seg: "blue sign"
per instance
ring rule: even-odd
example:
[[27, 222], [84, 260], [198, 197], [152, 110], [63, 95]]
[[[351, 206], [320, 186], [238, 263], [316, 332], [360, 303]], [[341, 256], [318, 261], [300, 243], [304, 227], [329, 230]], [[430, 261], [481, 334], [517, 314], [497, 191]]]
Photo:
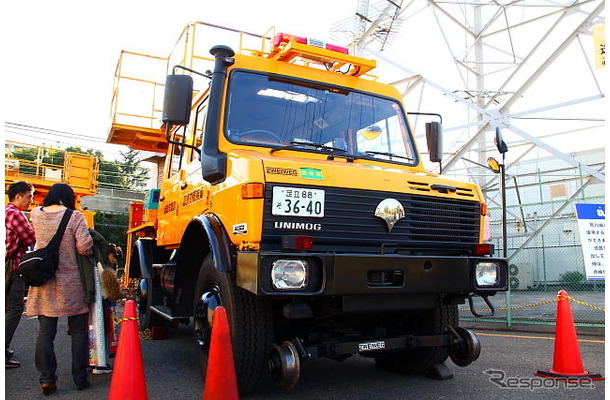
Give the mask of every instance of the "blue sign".
[[581, 244], [585, 266], [586, 275], [588, 280], [605, 280], [605, 204], [575, 204], [577, 213]]
[[605, 220], [605, 204], [576, 204], [577, 216], [579, 220], [584, 219], [598, 219]]

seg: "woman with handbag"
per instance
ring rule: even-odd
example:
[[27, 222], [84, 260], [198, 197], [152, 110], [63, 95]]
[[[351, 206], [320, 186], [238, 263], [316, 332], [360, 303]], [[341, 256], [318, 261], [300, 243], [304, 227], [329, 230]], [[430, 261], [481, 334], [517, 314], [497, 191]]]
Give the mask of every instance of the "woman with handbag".
[[[35, 360], [36, 367], [40, 372], [40, 384], [44, 395], [53, 394], [57, 389], [56, 377], [57, 362], [54, 350], [54, 342], [59, 317], [67, 317], [72, 340], [72, 370], [73, 380], [78, 390], [84, 390], [91, 385], [87, 379], [88, 357], [88, 314], [89, 308], [85, 301], [85, 286], [82, 280], [77, 261], [77, 255], [91, 255], [93, 242], [82, 213], [73, 211], [61, 240], [59, 251], [59, 261], [55, 276], [41, 286], [29, 288], [25, 315], [38, 316], [39, 324], [39, 331], [36, 343]], [[75, 196], [71, 186], [58, 182], [51, 187], [43, 202], [43, 206], [32, 209], [31, 220], [36, 236], [36, 248], [44, 248], [55, 234], [67, 209], [75, 210]]]

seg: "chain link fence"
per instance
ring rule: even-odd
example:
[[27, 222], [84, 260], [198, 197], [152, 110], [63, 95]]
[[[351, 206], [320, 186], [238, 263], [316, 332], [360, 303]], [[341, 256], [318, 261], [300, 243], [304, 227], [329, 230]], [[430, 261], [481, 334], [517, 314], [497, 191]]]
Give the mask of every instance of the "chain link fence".
[[[605, 316], [605, 281], [587, 281], [575, 203], [604, 203], [604, 196], [560, 201], [509, 206], [507, 210], [507, 231], [510, 292], [499, 293], [490, 298], [495, 310], [494, 316], [489, 316], [488, 306], [479, 298], [475, 298], [474, 307], [485, 318], [475, 319], [470, 312], [468, 303], [460, 306], [460, 319], [467, 321], [485, 321], [502, 322], [508, 324], [540, 324], [551, 325], [555, 324], [557, 294], [560, 289], [569, 292], [575, 325], [603, 327]], [[122, 247], [125, 252], [128, 217], [126, 213], [102, 212], [95, 215], [95, 226], [108, 240]], [[502, 241], [501, 208], [490, 208], [492, 234], [496, 251], [495, 256], [502, 257]], [[119, 260], [121, 268], [125, 260]]]
[[[487, 316], [486, 321], [503, 322], [509, 325], [522, 323], [551, 325], [555, 323], [557, 294], [559, 290], [565, 290], [569, 293], [575, 325], [603, 327], [605, 318], [605, 280], [587, 281], [575, 203], [597, 204], [606, 202], [603, 197], [594, 197], [512, 206], [507, 207], [507, 250], [509, 266], [509, 292], [497, 294], [490, 299], [496, 310], [494, 317]], [[489, 210], [491, 215], [491, 230], [496, 250], [496, 256], [502, 257], [502, 239], [501, 208], [494, 208]], [[467, 304], [459, 307], [461, 320], [473, 320]], [[480, 299], [476, 299], [474, 308], [479, 309], [481, 314], [489, 313], [487, 305]]]

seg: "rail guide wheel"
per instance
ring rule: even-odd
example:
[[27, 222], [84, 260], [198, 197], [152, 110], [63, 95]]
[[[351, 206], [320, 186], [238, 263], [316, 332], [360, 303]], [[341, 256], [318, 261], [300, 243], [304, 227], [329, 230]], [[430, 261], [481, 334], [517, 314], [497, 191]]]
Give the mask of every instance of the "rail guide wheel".
[[449, 348], [449, 355], [452, 361], [457, 365], [461, 367], [464, 367], [469, 365], [476, 360], [477, 360], [480, 355], [481, 349], [481, 345], [477, 336], [471, 331], [461, 327], [454, 327], [453, 332], [460, 340], [456, 344]]
[[285, 341], [280, 345], [274, 347], [269, 363], [272, 377], [274, 382], [280, 386], [289, 389], [294, 388], [298, 383], [300, 376], [300, 360], [296, 346], [291, 341]]

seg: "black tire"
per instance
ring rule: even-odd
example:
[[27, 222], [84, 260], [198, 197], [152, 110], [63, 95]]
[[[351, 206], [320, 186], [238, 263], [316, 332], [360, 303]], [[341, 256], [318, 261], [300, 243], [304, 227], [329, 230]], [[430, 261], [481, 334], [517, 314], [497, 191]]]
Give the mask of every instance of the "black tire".
[[[387, 352], [375, 357], [375, 360], [380, 367], [395, 372], [403, 374], [421, 373], [426, 371], [434, 365], [444, 362], [448, 357], [448, 349], [445, 347], [422, 347], [414, 349]], [[457, 326], [458, 316], [457, 305], [444, 305], [438, 295], [436, 300], [436, 304], [435, 308], [424, 313], [417, 320], [416, 325], [418, 328], [415, 334], [422, 335], [436, 335], [446, 333], [447, 326]]]
[[194, 318], [193, 325], [195, 346], [202, 374], [205, 378], [207, 369], [211, 331], [207, 316], [207, 309], [201, 300], [202, 294], [215, 291], [221, 305], [226, 309], [230, 328], [234, 359], [239, 392], [243, 395], [250, 393], [255, 389], [262, 376], [263, 372], [267, 370], [267, 363], [273, 347], [273, 331], [272, 314], [270, 304], [264, 299], [258, 297], [236, 286], [234, 274], [222, 273], [216, 270], [210, 254], [204, 260], [200, 271], [196, 287], [194, 302]]
[[162, 293], [161, 289], [158, 285], [154, 285], [153, 279], [142, 278], [139, 283], [136, 299], [139, 319], [139, 326], [141, 331], [152, 328], [154, 326], [166, 326], [166, 320], [157, 314], [150, 310], [149, 306], [151, 305], [160, 304], [162, 300]]

